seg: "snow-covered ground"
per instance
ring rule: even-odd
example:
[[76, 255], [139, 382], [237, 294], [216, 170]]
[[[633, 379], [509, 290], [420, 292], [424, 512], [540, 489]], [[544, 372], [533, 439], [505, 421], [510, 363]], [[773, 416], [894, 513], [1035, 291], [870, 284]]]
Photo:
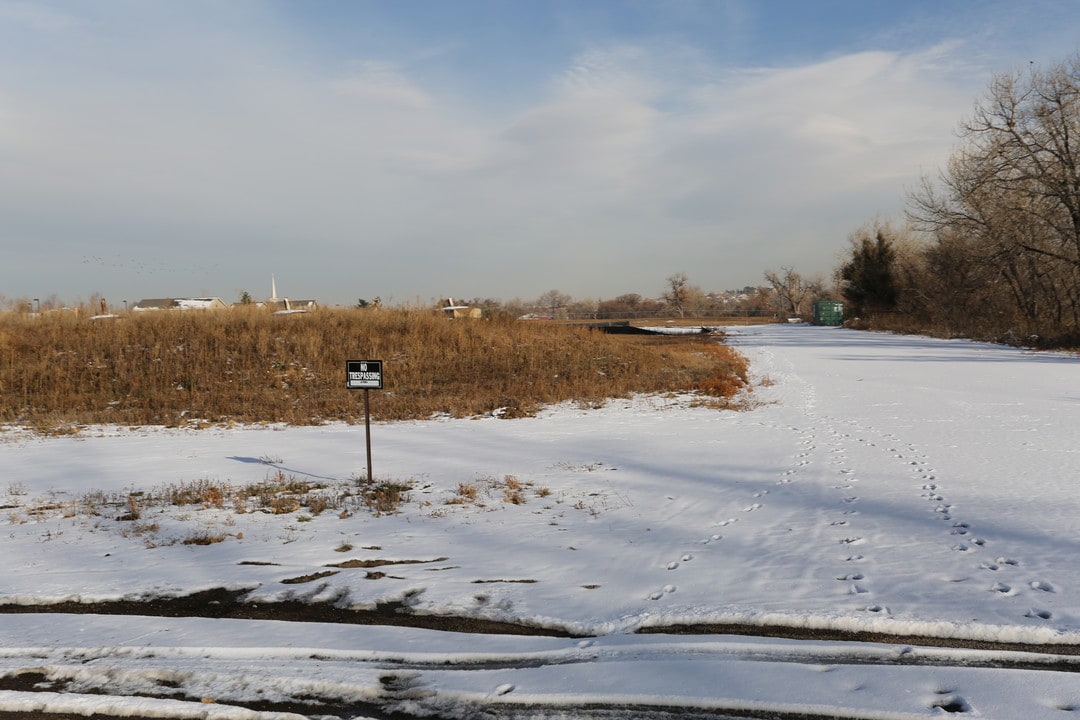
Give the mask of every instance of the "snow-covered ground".
[[[1061, 670], [1080, 637], [1080, 573], [1076, 483], [1080, 480], [1080, 361], [1071, 355], [790, 324], [730, 329], [730, 341], [752, 360], [756, 408], [742, 412], [710, 410], [685, 397], [642, 397], [593, 410], [563, 405], [526, 420], [487, 418], [374, 425], [372, 429], [374, 475], [414, 486], [397, 513], [377, 516], [363, 509], [275, 514], [191, 505], [143, 507], [138, 521], [119, 519], [132, 508], [111, 500], [194, 483], [241, 487], [283, 475], [345, 489], [366, 476], [363, 426], [221, 428], [190, 432], [118, 427], [86, 429], [79, 437], [41, 438], [13, 428], [0, 434], [0, 504], [7, 514], [0, 563], [0, 603], [28, 605], [143, 600], [227, 587], [261, 606], [291, 599], [361, 609], [399, 602], [412, 613], [502, 620], [575, 637], [476, 635], [410, 628], [250, 620], [40, 613], [0, 614], [0, 673], [40, 672], [39, 687], [0, 690], [0, 711], [37, 709], [191, 717], [254, 717], [239, 707], [317, 698], [336, 709], [314, 713], [356, 717], [372, 706], [451, 717], [627, 715], [616, 708], [815, 714], [822, 717], [897, 718], [930, 717], [1067, 718], [1080, 709], [1080, 674]], [[638, 634], [674, 626], [727, 625], [894, 634], [896, 643], [855, 643], [723, 635]], [[911, 636], [958, 641], [964, 648], [935, 649]], [[197, 534], [222, 539], [208, 546], [184, 543]], [[1007, 650], [974, 647], [979, 642], [1017, 644]]]

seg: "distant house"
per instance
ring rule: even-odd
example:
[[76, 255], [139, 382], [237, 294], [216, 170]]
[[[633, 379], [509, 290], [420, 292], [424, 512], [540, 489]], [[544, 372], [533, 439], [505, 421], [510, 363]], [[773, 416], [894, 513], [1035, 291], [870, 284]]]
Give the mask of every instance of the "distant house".
[[318, 303], [314, 300], [291, 300], [288, 298], [272, 298], [257, 304], [276, 313], [283, 314], [308, 312], [318, 309]]
[[267, 300], [233, 304], [236, 306], [252, 306], [269, 310], [275, 314], [290, 314], [311, 312], [318, 309], [318, 303], [314, 300], [291, 300], [287, 297], [281, 298], [277, 297], [276, 278], [272, 274], [271, 279], [271, 295]]
[[165, 298], [143, 299], [134, 305], [132, 310], [137, 311], [172, 310], [216, 310], [229, 309], [229, 305], [216, 296], [211, 298]]
[[454, 319], [473, 318], [482, 318], [482, 308], [456, 304], [452, 298], [448, 298], [443, 301], [442, 310], [445, 317]]

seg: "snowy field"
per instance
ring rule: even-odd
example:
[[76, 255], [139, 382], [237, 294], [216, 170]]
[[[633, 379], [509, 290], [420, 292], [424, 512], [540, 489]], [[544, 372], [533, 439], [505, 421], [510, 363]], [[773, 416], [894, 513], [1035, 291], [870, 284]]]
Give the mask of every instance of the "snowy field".
[[[121, 519], [131, 508], [108, 500], [192, 482], [252, 486], [279, 474], [344, 489], [366, 474], [363, 426], [220, 428], [189, 432], [148, 428], [91, 427], [76, 437], [39, 438], [17, 428], [0, 432], [0, 504], [6, 512], [0, 582], [0, 617], [0, 710], [202, 718], [377, 717], [388, 711], [434, 717], [664, 717], [668, 716], [897, 718], [956, 717], [1035, 720], [1080, 717], [1080, 545], [1077, 485], [1080, 481], [1080, 359], [1064, 354], [796, 325], [730, 328], [730, 342], [750, 358], [756, 382], [753, 410], [734, 412], [697, 407], [690, 397], [641, 397], [594, 410], [562, 405], [531, 419], [446, 419], [372, 426], [374, 475], [413, 486], [397, 513], [378, 516], [364, 509], [276, 514], [192, 505], [144, 508], [138, 521]], [[99, 603], [178, 597], [222, 587], [263, 608], [288, 600], [360, 611], [397, 606], [410, 615], [465, 617], [513, 623], [551, 636], [485, 635], [370, 625], [48, 612]], [[786, 638], [724, 633], [723, 626], [779, 634]], [[199, 534], [222, 540], [206, 546], [184, 542]], [[687, 625], [706, 634], [664, 633]]]

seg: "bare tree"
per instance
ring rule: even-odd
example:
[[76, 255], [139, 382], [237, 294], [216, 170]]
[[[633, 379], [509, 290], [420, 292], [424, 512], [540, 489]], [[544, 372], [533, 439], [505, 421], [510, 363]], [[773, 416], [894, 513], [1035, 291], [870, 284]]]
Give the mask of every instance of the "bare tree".
[[687, 304], [690, 297], [690, 288], [688, 284], [688, 276], [683, 272], [677, 272], [666, 278], [667, 288], [661, 297], [680, 317], [684, 317]]
[[623, 305], [629, 313], [637, 312], [642, 302], [642, 297], [636, 293], [628, 293], [616, 297], [613, 301]]
[[800, 274], [790, 268], [783, 267], [780, 273], [770, 270], [765, 272], [764, 277], [774, 290], [777, 306], [777, 311], [781, 316], [796, 317], [802, 317], [804, 310], [804, 305], [811, 289]]
[[1045, 71], [1034, 64], [1024, 72], [997, 75], [961, 130], [962, 143], [934, 183], [928, 180], [909, 199], [909, 214], [919, 229], [929, 232], [938, 245], [926, 254], [929, 264], [962, 284], [945, 292], [954, 308], [959, 301], [955, 290], [966, 292], [962, 306], [996, 317], [996, 332], [1019, 330], [1069, 335], [1080, 332], [1080, 154], [1080, 54]]
[[552, 289], [542, 294], [536, 301], [537, 306], [545, 312], [550, 313], [551, 318], [556, 318], [560, 316], [560, 311], [568, 305], [572, 300], [571, 296], [554, 289]]

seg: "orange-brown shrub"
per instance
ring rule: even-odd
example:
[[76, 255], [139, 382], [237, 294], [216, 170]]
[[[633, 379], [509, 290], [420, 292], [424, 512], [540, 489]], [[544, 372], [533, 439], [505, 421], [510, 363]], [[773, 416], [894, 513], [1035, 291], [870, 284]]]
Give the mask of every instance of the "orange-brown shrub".
[[702, 352], [716, 359], [716, 369], [711, 375], [697, 383], [696, 387], [704, 393], [713, 396], [725, 398], [731, 398], [749, 386], [749, 365], [747, 359], [728, 346], [718, 345], [709, 345], [702, 348]]

